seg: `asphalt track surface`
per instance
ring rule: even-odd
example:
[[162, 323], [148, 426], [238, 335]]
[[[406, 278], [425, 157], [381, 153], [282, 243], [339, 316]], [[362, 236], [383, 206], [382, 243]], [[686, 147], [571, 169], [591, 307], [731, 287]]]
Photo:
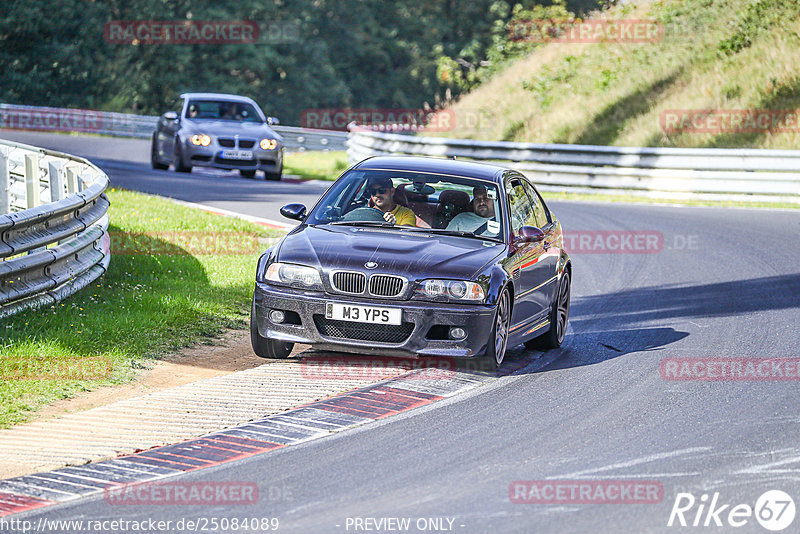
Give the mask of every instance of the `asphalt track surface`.
[[[360, 428], [180, 477], [181, 482], [246, 481], [259, 484], [259, 503], [251, 506], [118, 506], [94, 497], [16, 516], [24, 519], [161, 520], [261, 517], [279, 518], [279, 532], [361, 532], [354, 519], [411, 518], [409, 532], [418, 532], [418, 519], [445, 518], [443, 531], [466, 532], [768, 532], [751, 515], [740, 529], [728, 525], [728, 513], [735, 504], [754, 504], [766, 490], [783, 490], [800, 505], [800, 398], [797, 380], [687, 381], [665, 380], [658, 369], [665, 358], [800, 358], [800, 212], [567, 202], [550, 202], [566, 230], [581, 232], [600, 230], [661, 233], [664, 247], [650, 253], [592, 253], [573, 249], [574, 280], [570, 321], [563, 348], [542, 354], [521, 372], [461, 395]], [[173, 172], [151, 171], [137, 141], [102, 140], [111, 152], [98, 154], [95, 139], [44, 134], [14, 134], [7, 137], [88, 156], [108, 172], [114, 184], [279, 220], [278, 205], [291, 200], [310, 203], [322, 192], [302, 184], [274, 184], [228, 176], [190, 174], [177, 183]], [[629, 504], [518, 504], [509, 499], [510, 484], [520, 481], [655, 481], [663, 487], [661, 502]], [[684, 516], [691, 526], [702, 495], [718, 496], [717, 506], [729, 505], [719, 517], [724, 527], [704, 526], [708, 502], [697, 527], [667, 526], [677, 493], [690, 492], [698, 501]], [[507, 357], [519, 359], [525, 350], [517, 346]], [[800, 531], [799, 516], [784, 532]]]

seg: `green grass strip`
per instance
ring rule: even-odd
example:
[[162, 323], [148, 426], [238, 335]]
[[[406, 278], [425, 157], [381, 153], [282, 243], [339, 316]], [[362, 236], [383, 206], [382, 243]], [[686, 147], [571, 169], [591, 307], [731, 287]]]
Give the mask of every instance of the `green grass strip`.
[[271, 239], [283, 233], [234, 218], [223, 217], [180, 205], [165, 199], [127, 191], [112, 190], [107, 193], [112, 205], [109, 211], [112, 257], [108, 272], [94, 283], [61, 303], [20, 314], [0, 321], [0, 428], [28, 420], [38, 407], [103, 385], [123, 383], [134, 379], [136, 369], [150, 367], [153, 360], [195, 343], [209, 340], [228, 328], [245, 329], [248, 323], [257, 259]]

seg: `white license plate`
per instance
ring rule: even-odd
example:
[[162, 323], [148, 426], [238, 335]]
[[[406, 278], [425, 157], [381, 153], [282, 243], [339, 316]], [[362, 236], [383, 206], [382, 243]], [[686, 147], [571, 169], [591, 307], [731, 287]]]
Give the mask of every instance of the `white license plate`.
[[253, 159], [253, 151], [237, 150], [222, 150], [222, 158], [227, 159], [248, 160]]
[[398, 308], [394, 309], [367, 306], [333, 303], [326, 303], [326, 318], [331, 319], [376, 324], [400, 325], [402, 317], [402, 310]]

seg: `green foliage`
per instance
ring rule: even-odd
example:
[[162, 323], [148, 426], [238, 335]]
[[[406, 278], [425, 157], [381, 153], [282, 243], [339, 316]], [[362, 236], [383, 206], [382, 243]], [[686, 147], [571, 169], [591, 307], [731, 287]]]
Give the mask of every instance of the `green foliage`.
[[[567, 9], [563, 0], [554, 0], [552, 4], [545, 6], [538, 2], [529, 0], [509, 7], [509, 3], [502, 1], [494, 1], [489, 8], [485, 31], [480, 34], [483, 38], [475, 38], [455, 55], [448, 55], [441, 47], [436, 50], [439, 54], [437, 75], [440, 83], [454, 95], [473, 89], [483, 83], [508, 65], [511, 60], [527, 55], [542, 44], [531, 37], [528, 24], [532, 21], [551, 20], [564, 20], [574, 17], [573, 13]], [[588, 3], [583, 3], [582, 7], [586, 9]]]
[[735, 26], [735, 32], [729, 37], [719, 42], [718, 49], [723, 55], [732, 55], [750, 47], [757, 36], [770, 28], [796, 19], [800, 13], [800, 6], [797, 2], [781, 0], [758, 0], [739, 12], [739, 19]]
[[[232, 92], [250, 96], [260, 103], [267, 114], [278, 116], [284, 124], [298, 124], [304, 109], [332, 107], [421, 107], [427, 103], [435, 107], [486, 79], [502, 64], [536, 45], [509, 40], [508, 23], [513, 18], [563, 17], [569, 8], [580, 12], [597, 6], [597, 0], [557, 0], [550, 6], [550, 0], [477, 0], [398, 0], [391, 2], [376, 0], [275, 0], [219, 0], [213, 3], [176, 0], [65, 0], [55, 3], [38, 0], [6, 0], [0, 13], [0, 102], [87, 108], [153, 114], [162, 114], [182, 91]], [[104, 37], [104, 26], [111, 21], [164, 21], [189, 19], [207, 21], [251, 20], [258, 23], [263, 35], [272, 23], [293, 25], [299, 29], [296, 42], [239, 44], [110, 44]]]
[[535, 95], [542, 110], [547, 110], [552, 103], [556, 95], [553, 89], [557, 86], [567, 84], [577, 73], [578, 58], [574, 56], [566, 56], [559, 68], [553, 71], [551, 67], [547, 65], [543, 66], [539, 73], [534, 77], [532, 81], [522, 81], [522, 87]]

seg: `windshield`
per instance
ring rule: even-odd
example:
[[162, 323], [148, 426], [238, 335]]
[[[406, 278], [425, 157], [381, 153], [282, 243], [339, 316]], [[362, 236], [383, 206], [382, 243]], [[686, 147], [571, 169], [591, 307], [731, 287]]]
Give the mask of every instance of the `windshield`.
[[263, 122], [255, 107], [251, 104], [244, 102], [218, 101], [210, 100], [192, 100], [187, 107], [186, 118], [197, 120], [227, 120], [241, 122], [254, 122], [259, 123]]
[[392, 227], [396, 229], [475, 236], [497, 239], [504, 237], [498, 189], [494, 183], [473, 178], [445, 176], [415, 172], [354, 169], [338, 180], [325, 195], [306, 220], [307, 224], [363, 225]]

